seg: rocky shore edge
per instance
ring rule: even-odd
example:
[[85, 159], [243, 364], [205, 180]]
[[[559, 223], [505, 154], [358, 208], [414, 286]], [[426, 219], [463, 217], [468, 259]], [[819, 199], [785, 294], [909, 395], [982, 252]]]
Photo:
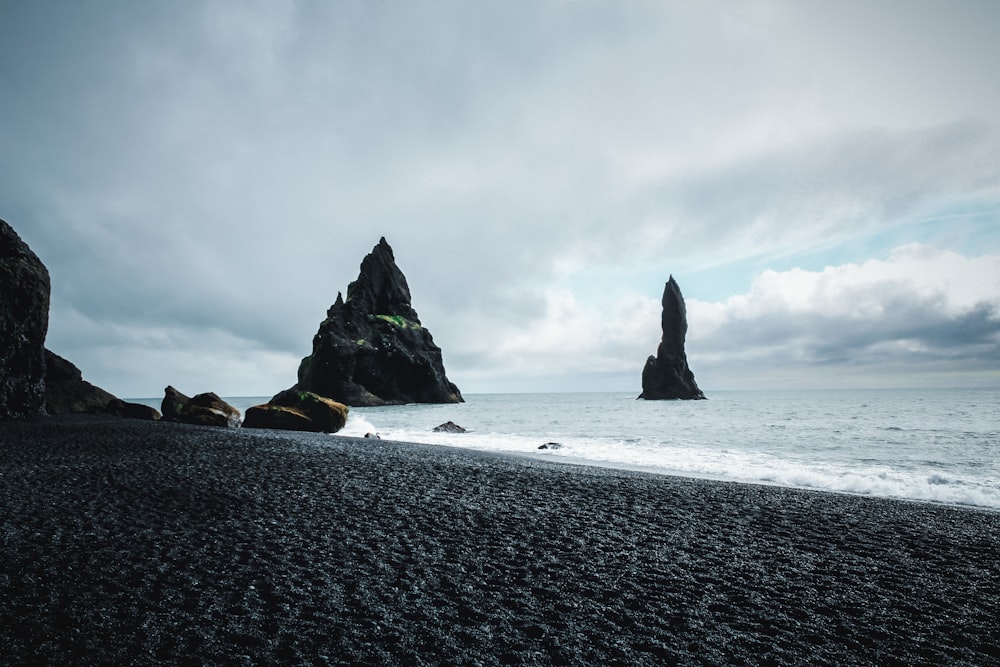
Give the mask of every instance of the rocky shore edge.
[[360, 664], [997, 664], [1000, 644], [1000, 512], [566, 465], [457, 449], [305, 433], [205, 428], [183, 424], [69, 415], [4, 424], [0, 434], [0, 653], [9, 664], [45, 663]]

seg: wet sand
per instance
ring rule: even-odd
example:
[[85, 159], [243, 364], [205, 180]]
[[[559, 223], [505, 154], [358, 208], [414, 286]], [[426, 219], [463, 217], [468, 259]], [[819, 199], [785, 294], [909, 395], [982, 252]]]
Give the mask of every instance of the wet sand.
[[0, 663], [162, 664], [768, 664], [1000, 664], [1000, 512], [591, 468], [422, 445], [254, 430], [228, 431], [174, 424], [78, 417], [0, 424]]

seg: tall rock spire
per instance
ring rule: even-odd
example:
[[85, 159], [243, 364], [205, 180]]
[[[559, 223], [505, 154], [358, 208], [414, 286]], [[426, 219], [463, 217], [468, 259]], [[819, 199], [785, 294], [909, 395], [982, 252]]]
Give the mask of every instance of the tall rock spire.
[[378, 243], [362, 262], [358, 279], [349, 284], [347, 291], [347, 299], [355, 301], [357, 306], [374, 313], [397, 315], [413, 322], [420, 323], [418, 317], [411, 305], [411, 297], [406, 278], [396, 264], [393, 251], [383, 236]]
[[688, 366], [685, 350], [685, 340], [688, 327], [684, 300], [678, 285], [671, 274], [665, 287], [662, 299], [662, 313], [661, 317], [662, 337], [655, 356], [648, 357], [642, 373], [642, 392], [639, 398], [652, 400], [671, 399], [705, 399], [704, 395], [695, 382], [693, 373]]
[[348, 286], [346, 300], [339, 294], [314, 338], [312, 354], [303, 359], [299, 367], [297, 389], [312, 392], [352, 406], [412, 403], [455, 403], [463, 401], [460, 391], [446, 376], [441, 351], [411, 305], [409, 288], [403, 274], [395, 263], [393, 251], [383, 237], [362, 262], [358, 278]]

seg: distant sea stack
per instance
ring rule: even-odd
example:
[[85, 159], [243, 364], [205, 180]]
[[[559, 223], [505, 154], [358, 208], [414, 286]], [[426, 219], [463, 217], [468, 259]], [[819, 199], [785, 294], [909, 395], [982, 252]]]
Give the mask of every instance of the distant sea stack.
[[705, 399], [704, 393], [697, 386], [692, 372], [688, 366], [685, 350], [685, 341], [687, 330], [686, 310], [684, 300], [678, 285], [671, 275], [665, 287], [662, 299], [662, 338], [655, 356], [648, 357], [642, 373], [642, 392], [639, 398], [651, 400], [678, 399]]
[[405, 277], [395, 263], [392, 249], [383, 237], [361, 264], [359, 277], [348, 286], [346, 300], [339, 293], [313, 340], [313, 353], [301, 361], [296, 389], [307, 391], [353, 406], [417, 403], [463, 403], [459, 388], [446, 378], [441, 352], [411, 306], [411, 296]]

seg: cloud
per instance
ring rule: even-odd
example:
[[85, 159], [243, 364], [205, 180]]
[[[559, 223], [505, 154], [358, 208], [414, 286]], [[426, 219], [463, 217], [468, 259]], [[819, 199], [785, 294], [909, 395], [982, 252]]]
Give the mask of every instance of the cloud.
[[67, 304], [53, 303], [53, 311], [61, 319], [55, 331], [50, 328], [46, 346], [71, 360], [81, 369], [85, 378], [124, 397], [143, 398], [156, 397], [168, 383], [189, 394], [212, 391], [228, 396], [270, 395], [293, 384], [296, 380], [297, 368], [302, 356], [254, 340], [240, 337], [212, 322], [175, 324], [147, 323], [142, 321], [122, 322], [113, 318], [94, 319]]
[[[750, 291], [716, 303], [687, 299], [689, 324], [687, 351], [694, 372], [705, 388], [745, 388], [773, 386], [836, 386], [842, 384], [972, 383], [995, 382], [1000, 373], [1000, 255], [967, 256], [926, 245], [912, 244], [896, 248], [887, 258], [830, 267], [820, 270], [765, 271], [754, 281]], [[645, 357], [655, 352], [659, 337], [660, 300], [637, 294], [596, 302], [582, 302], [568, 290], [556, 289], [545, 293], [544, 309], [530, 322], [491, 320], [476, 322], [462, 319], [464, 335], [452, 337], [445, 360], [456, 374], [485, 385], [542, 380], [567, 388], [637, 390]]]
[[925, 212], [960, 200], [1000, 201], [1000, 133], [995, 125], [964, 121], [944, 126], [904, 132], [873, 130], [846, 132], [777, 150], [765, 151], [738, 161], [667, 178], [618, 203], [618, 215], [629, 222], [620, 227], [610, 224], [576, 242], [588, 257], [623, 261], [625, 257], [672, 257], [690, 263], [689, 256], [702, 257], [702, 265], [728, 262], [755, 256], [791, 255], [911, 222]]
[[819, 271], [768, 271], [759, 276], [749, 292], [718, 303], [689, 302], [689, 348], [693, 361], [707, 368], [717, 377], [729, 367], [764, 381], [770, 375], [796, 366], [814, 373], [817, 385], [839, 373], [875, 378], [890, 373], [966, 373], [969, 378], [986, 371], [995, 381], [1000, 365], [1000, 255], [970, 257], [924, 245], [913, 244], [897, 248], [887, 259], [832, 267]]
[[[100, 341], [117, 341], [159, 386], [184, 374], [243, 393], [268, 393], [290, 384], [289, 361], [305, 355], [320, 318], [380, 236], [387, 236], [412, 287], [414, 305], [445, 351], [445, 364], [474, 383], [500, 377], [608, 376], [640, 363], [653, 350], [658, 289], [667, 274], [717, 269], [720, 277], [745, 257], [790, 266], [816, 247], [853, 247], [858, 263], [873, 255], [864, 240], [891, 227], [906, 241], [914, 220], [940, 211], [1000, 203], [1000, 99], [993, 81], [999, 43], [988, 36], [997, 10], [989, 2], [962, 13], [932, 1], [900, 16], [897, 7], [865, 2], [808, 8], [779, 3], [697, 5], [690, 3], [352, 3], [232, 2], [215, 0], [197, 6], [8, 3], [0, 30], [0, 75], [6, 94], [0, 113], [0, 211], [48, 264], [54, 283], [50, 339], [95, 380], [118, 394], [139, 391]], [[176, 351], [197, 349], [218, 364], [215, 382]], [[838, 355], [817, 345], [800, 351], [819, 364]], [[747, 284], [719, 279], [718, 293], [737, 294]], [[257, 373], [245, 359], [269, 359]], [[990, 310], [967, 327], [988, 326]]]
[[[659, 335], [660, 303], [637, 294], [626, 295], [609, 302], [582, 303], [567, 289], [555, 288], [544, 292], [544, 308], [537, 317], [528, 322], [513, 320], [481, 320], [459, 328], [465, 334], [452, 341], [446, 360], [451, 368], [472, 379], [493, 382], [513, 379], [526, 383], [539, 380], [556, 380], [571, 384], [573, 376], [608, 378], [618, 386], [622, 384], [617, 376], [636, 368], [640, 371], [647, 355], [655, 351]], [[632, 389], [629, 381], [623, 388]]]

